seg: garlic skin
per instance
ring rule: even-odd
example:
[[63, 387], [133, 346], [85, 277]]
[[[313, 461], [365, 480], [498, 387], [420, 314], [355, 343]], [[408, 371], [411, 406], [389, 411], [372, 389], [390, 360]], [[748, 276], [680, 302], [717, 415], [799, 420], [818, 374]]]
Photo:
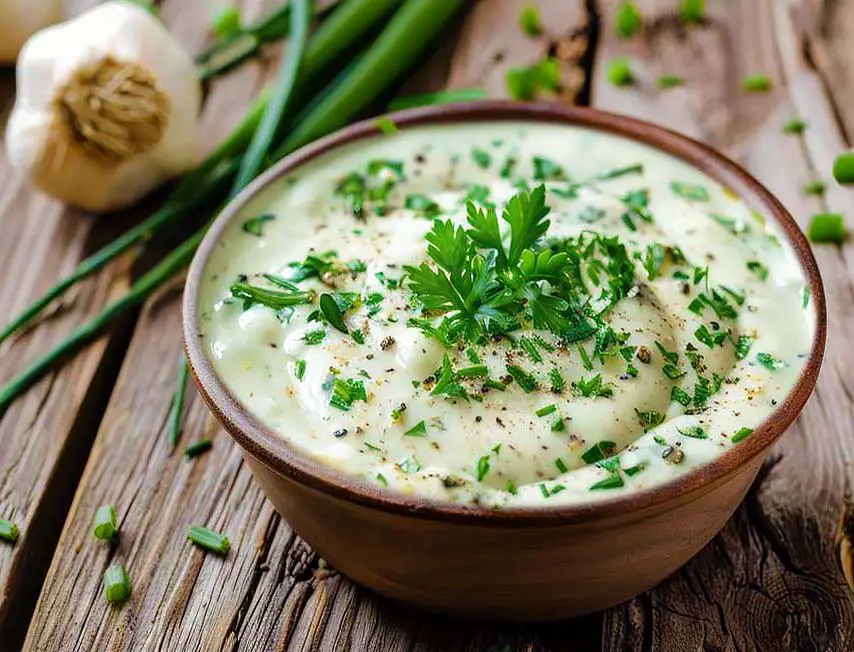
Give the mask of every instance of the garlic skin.
[[71, 20], [39, 32], [26, 43], [17, 62], [17, 97], [8, 123], [5, 142], [9, 160], [15, 168], [26, 172], [34, 184], [46, 194], [72, 205], [93, 211], [118, 209], [135, 201], [163, 182], [197, 164], [197, 120], [201, 103], [201, 85], [192, 58], [155, 17], [138, 5], [110, 0]]
[[63, 0], [0, 0], [0, 64], [13, 63], [26, 40], [33, 34], [43, 28], [60, 22], [63, 18]]

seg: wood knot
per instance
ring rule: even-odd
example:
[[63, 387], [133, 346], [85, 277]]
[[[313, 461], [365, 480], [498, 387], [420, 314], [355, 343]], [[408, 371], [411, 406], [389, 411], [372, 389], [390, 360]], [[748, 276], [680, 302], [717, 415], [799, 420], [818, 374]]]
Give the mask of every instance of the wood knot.
[[147, 152], [160, 142], [168, 125], [170, 108], [170, 100], [149, 70], [134, 62], [120, 62], [108, 55], [91, 64], [78, 68], [56, 97], [55, 106], [59, 122], [72, 142], [80, 146], [93, 158], [107, 164], [114, 164]]

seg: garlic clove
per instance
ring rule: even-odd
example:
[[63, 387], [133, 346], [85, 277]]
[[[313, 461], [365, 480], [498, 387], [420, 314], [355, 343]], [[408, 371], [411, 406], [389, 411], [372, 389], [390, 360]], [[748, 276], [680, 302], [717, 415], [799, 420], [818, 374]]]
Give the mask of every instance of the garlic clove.
[[63, 18], [63, 0], [0, 0], [0, 64], [13, 63], [26, 40], [33, 34], [44, 27], [60, 22]]
[[7, 127], [6, 146], [10, 161], [16, 169], [26, 171], [35, 185], [54, 198], [90, 210], [111, 210], [132, 203], [166, 180], [195, 166], [198, 160], [197, 133], [202, 90], [192, 58], [155, 17], [137, 5], [111, 0], [65, 23], [41, 31], [28, 41], [18, 59], [16, 101]]

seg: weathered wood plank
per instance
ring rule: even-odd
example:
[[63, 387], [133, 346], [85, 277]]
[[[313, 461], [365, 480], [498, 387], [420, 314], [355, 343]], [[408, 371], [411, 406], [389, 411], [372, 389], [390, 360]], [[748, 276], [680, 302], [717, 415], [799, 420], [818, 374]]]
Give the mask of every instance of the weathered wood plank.
[[[853, 450], [848, 342], [852, 339], [852, 301], [851, 244], [840, 249], [824, 246], [815, 248], [827, 289], [830, 316], [827, 357], [816, 394], [795, 426], [781, 439], [746, 500], [722, 533], [681, 571], [652, 591], [606, 613], [602, 641], [606, 650], [816, 650], [839, 651], [851, 649], [854, 639], [854, 604], [833, 549], [833, 533], [851, 475], [850, 462]], [[844, 145], [818, 78], [802, 58], [802, 14], [794, 15], [797, 2], [766, 0], [748, 3], [710, 2], [709, 21], [689, 29], [689, 39], [679, 37], [683, 30], [668, 14], [674, 3], [662, 1], [641, 3], [649, 27], [636, 43], [621, 43], [608, 31], [615, 3], [605, 3], [605, 25], [599, 50], [600, 63], [619, 52], [639, 57], [640, 85], [627, 91], [611, 88], [604, 79], [601, 65], [593, 86], [596, 106], [640, 115], [686, 131], [734, 154], [778, 195], [803, 226], [814, 212], [830, 209], [851, 213], [853, 196], [834, 189], [823, 199], [805, 197], [800, 191], [804, 181], [821, 175], [827, 178], [832, 154]], [[774, 94], [750, 96], [737, 90], [738, 79], [749, 72], [768, 74], [775, 82]], [[683, 74], [688, 84], [682, 89], [661, 92], [648, 82], [660, 72]], [[782, 124], [793, 115], [803, 116], [811, 125], [802, 138], [781, 135]]]
[[[180, 310], [174, 287], [146, 305], [69, 516], [25, 645], [26, 650], [110, 649], [115, 650], [342, 650], [474, 652], [526, 650], [530, 652], [561, 649], [571, 639], [578, 651], [598, 649], [599, 617], [534, 628], [476, 625], [414, 612], [372, 596], [324, 565], [274, 512], [252, 480], [236, 446], [220, 431], [194, 394], [187, 404], [184, 443], [206, 436], [214, 438], [214, 450], [193, 462], [186, 462], [177, 454], [169, 455], [165, 440], [165, 421], [174, 378], [174, 360], [180, 348]], [[530, 45], [515, 28], [519, 2], [483, 0], [462, 26], [460, 47], [441, 48], [410, 85], [412, 91], [445, 86], [449, 77], [458, 86], [479, 85], [486, 74], [472, 59], [491, 65], [491, 56], [473, 46], [472, 39], [483, 38], [479, 21], [494, 21], [499, 14], [515, 26], [503, 43], [503, 65], [529, 63]], [[111, 562], [125, 563], [134, 582], [133, 598], [121, 609], [107, 607], [102, 598], [100, 584], [104, 568]], [[203, 524], [229, 533], [233, 548], [226, 560], [203, 554], [183, 540], [189, 524]], [[92, 539], [89, 530], [93, 511], [101, 504], [114, 503], [120, 516], [122, 538], [113, 549]], [[583, 14], [581, 0], [576, 13], [567, 11], [564, 3], [554, 2], [564, 23], [549, 23], [556, 36], [574, 32]], [[548, 40], [539, 41], [539, 55], [545, 54]]]

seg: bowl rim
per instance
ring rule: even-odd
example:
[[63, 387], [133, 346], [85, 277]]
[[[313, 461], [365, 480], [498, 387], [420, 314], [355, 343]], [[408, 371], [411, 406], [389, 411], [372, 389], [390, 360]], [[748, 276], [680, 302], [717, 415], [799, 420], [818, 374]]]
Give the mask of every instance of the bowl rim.
[[203, 351], [197, 317], [197, 298], [204, 268], [224, 229], [258, 193], [284, 175], [327, 152], [356, 141], [383, 135], [374, 117], [352, 124], [289, 154], [256, 179], [225, 207], [215, 220], [197, 250], [188, 273], [183, 298], [184, 343], [189, 369], [203, 399], [222, 425], [245, 451], [275, 472], [334, 497], [369, 508], [430, 520], [462, 522], [473, 525], [518, 526], [590, 523], [627, 515], [683, 498], [696, 491], [710, 490], [767, 450], [798, 416], [816, 385], [824, 353], [827, 323], [825, 294], [818, 266], [805, 236], [781, 202], [746, 170], [709, 146], [661, 126], [627, 116], [591, 108], [497, 100], [482, 101], [417, 108], [386, 114], [400, 128], [428, 125], [491, 121], [545, 122], [596, 130], [635, 140], [683, 160], [739, 195], [748, 205], [775, 221], [794, 253], [809, 285], [816, 326], [809, 355], [797, 381], [785, 398], [743, 442], [710, 461], [664, 483], [634, 492], [589, 502], [563, 505], [492, 508], [444, 502], [417, 495], [404, 495], [327, 466], [315, 460], [263, 425], [231, 392]]

